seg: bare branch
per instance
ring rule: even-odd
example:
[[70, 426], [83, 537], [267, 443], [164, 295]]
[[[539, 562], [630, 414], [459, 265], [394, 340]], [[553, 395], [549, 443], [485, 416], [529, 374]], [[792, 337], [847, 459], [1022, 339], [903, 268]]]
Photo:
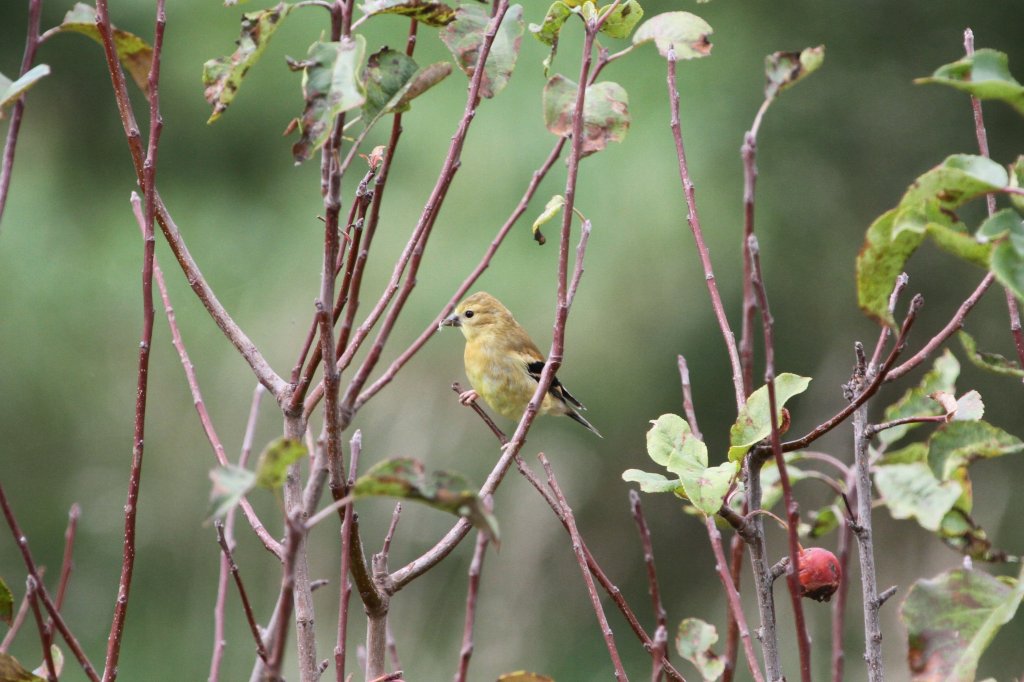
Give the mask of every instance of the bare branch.
[[576, 525], [574, 516], [557, 482], [549, 462], [542, 452], [538, 456], [546, 472], [548, 485], [561, 509], [572, 541], [572, 547], [583, 576], [590, 598], [614, 666], [616, 679], [624, 682], [628, 679], [624, 670], [614, 639], [612, 631], [606, 617], [591, 574], [583, 547], [583, 543]]
[[69, 629], [59, 611], [49, 595], [41, 579], [41, 573], [33, 559], [28, 546], [28, 541], [18, 524], [1, 483], [0, 484], [0, 506], [15, 541], [18, 546], [28, 573], [33, 579], [38, 589], [37, 595], [42, 601], [55, 626], [62, 636], [91, 682], [100, 682], [100, 678], [77, 640]]
[[759, 256], [759, 249], [755, 235], [748, 237], [748, 247], [751, 258], [751, 280], [761, 312], [765, 354], [765, 381], [768, 391], [771, 432], [770, 442], [782, 486], [787, 514], [790, 566], [786, 577], [796, 624], [798, 649], [800, 656], [801, 678], [804, 682], [811, 682], [810, 640], [805, 623], [801, 600], [802, 592], [798, 579], [800, 543], [798, 538], [799, 512], [792, 490], [783, 453], [778, 421], [778, 407], [776, 399], [775, 380], [773, 320], [770, 311]]
[[746, 395], [743, 384], [741, 364], [734, 334], [731, 330], [717, 286], [708, 249], [705, 243], [696, 206], [694, 186], [690, 176], [682, 138], [680, 116], [680, 97], [677, 84], [676, 71], [676, 60], [674, 52], [670, 50], [667, 60], [668, 66], [668, 89], [671, 111], [671, 120], [670, 124], [678, 158], [680, 175], [688, 211], [688, 222], [696, 243], [712, 305], [731, 362], [737, 410], [745, 403]]
[[267, 652], [243, 582], [237, 565], [233, 557], [231, 549], [225, 536], [224, 524], [219, 521], [215, 523], [217, 534], [217, 539], [239, 593], [246, 619], [256, 645], [257, 654], [262, 661], [267, 662]]
[[[0, 224], [6, 206], [12, 173], [16, 147], [25, 106], [26, 94], [23, 93], [14, 104], [5, 142], [2, 159], [0, 163]], [[39, 32], [41, 20], [42, 0], [29, 0], [28, 13], [28, 27], [24, 53], [19, 73], [19, 77], [25, 74], [32, 66], [40, 40]]]

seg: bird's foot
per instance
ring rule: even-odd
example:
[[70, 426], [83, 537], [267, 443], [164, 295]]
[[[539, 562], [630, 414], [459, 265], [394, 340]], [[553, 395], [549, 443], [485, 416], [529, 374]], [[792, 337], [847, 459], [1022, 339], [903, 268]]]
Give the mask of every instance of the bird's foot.
[[467, 406], [473, 403], [478, 399], [479, 395], [475, 390], [468, 390], [459, 394], [459, 399], [460, 404]]

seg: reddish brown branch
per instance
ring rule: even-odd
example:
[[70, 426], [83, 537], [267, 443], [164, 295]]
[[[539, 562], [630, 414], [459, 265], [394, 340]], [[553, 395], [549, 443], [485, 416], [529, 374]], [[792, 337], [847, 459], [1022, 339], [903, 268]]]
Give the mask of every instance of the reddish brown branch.
[[262, 661], [267, 662], [267, 652], [243, 582], [232, 552], [225, 535], [224, 524], [216, 521], [217, 540], [239, 593], [246, 619], [256, 645], [257, 654]]
[[545, 455], [541, 452], [538, 456], [546, 472], [548, 485], [554, 495], [555, 499], [562, 511], [572, 542], [572, 547], [582, 574], [607, 647], [615, 670], [616, 679], [624, 682], [628, 679], [624, 670], [611, 629], [597, 593], [593, 577], [589, 569], [586, 554], [583, 549], [583, 543], [572, 512], [557, 482], [550, 464]]
[[[6, 206], [13, 167], [16, 145], [24, 112], [26, 95], [24, 92], [13, 105], [2, 157], [0, 164], [0, 224]], [[32, 66], [40, 40], [39, 32], [41, 20], [42, 0], [29, 0], [28, 11], [28, 27], [24, 53], [19, 72], [19, 77], [27, 73]]]
[[746, 398], [743, 382], [741, 365], [735, 337], [730, 327], [718, 289], [708, 249], [705, 242], [696, 205], [694, 185], [690, 177], [681, 131], [680, 110], [680, 99], [676, 74], [676, 57], [670, 49], [667, 61], [668, 65], [668, 74], [667, 79], [671, 113], [670, 125], [678, 159], [679, 170], [688, 212], [688, 222], [697, 247], [713, 309], [730, 359], [737, 409], [742, 408]]
[[93, 682], [100, 682], [100, 678], [77, 640], [71, 632], [53, 601], [50, 597], [41, 579], [41, 573], [33, 559], [28, 546], [28, 540], [22, 531], [14, 515], [1, 482], [0, 484], [0, 507], [22, 556], [29, 576], [33, 579], [38, 589], [37, 595], [41, 600], [55, 626], [62, 636], [88, 678]]
[[[751, 235], [747, 242], [751, 257], [751, 279], [761, 312], [765, 355], [765, 382], [768, 388], [769, 412], [771, 427], [771, 449], [774, 456], [782, 488], [787, 513], [790, 567], [787, 573], [787, 581], [795, 620], [802, 682], [811, 682], [810, 639], [807, 630], [802, 607], [802, 590], [798, 579], [800, 546], [798, 532], [800, 518], [797, 504], [793, 494], [783, 453], [778, 420], [778, 407], [775, 388], [773, 321], [770, 311], [759, 256], [759, 250], [755, 236]], [[724, 556], [721, 561], [724, 567]]]
[[476, 606], [483, 563], [489, 541], [486, 533], [478, 532], [473, 556], [470, 565], [468, 575], [468, 585], [466, 603], [466, 612], [464, 622], [464, 628], [459, 663], [455, 677], [455, 682], [466, 682], [467, 678], [470, 659], [473, 651], [473, 632], [476, 614]]

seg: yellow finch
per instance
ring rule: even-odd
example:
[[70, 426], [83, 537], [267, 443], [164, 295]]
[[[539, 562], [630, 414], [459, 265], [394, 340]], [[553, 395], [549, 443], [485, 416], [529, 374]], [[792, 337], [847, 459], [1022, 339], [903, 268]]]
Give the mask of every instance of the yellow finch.
[[[535, 391], [545, 364], [545, 358], [526, 332], [516, 321], [508, 309], [492, 296], [483, 291], [470, 296], [458, 305], [453, 313], [441, 322], [441, 326], [452, 326], [460, 328], [466, 339], [464, 358], [466, 374], [473, 389], [460, 395], [462, 404], [469, 404], [481, 396], [493, 410], [510, 419], [519, 421]], [[600, 433], [577, 412], [585, 407], [569, 393], [556, 377], [552, 381], [550, 388], [539, 409], [540, 414], [566, 415], [600, 437]]]

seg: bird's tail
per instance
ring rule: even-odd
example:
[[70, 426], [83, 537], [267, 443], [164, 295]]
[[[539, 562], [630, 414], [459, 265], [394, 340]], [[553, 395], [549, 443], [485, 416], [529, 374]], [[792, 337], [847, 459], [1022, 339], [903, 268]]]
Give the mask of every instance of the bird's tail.
[[570, 408], [566, 413], [566, 415], [592, 432], [600, 438], [603, 438], [602, 434], [591, 424], [575, 410]]

